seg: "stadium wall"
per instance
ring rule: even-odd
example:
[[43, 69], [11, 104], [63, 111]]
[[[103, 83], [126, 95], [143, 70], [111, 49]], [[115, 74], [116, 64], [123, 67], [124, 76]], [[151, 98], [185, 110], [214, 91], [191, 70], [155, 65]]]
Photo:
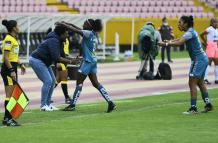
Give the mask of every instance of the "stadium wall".
[[[106, 44], [109, 45], [114, 45], [115, 41], [115, 34], [117, 31], [120, 37], [120, 45], [126, 46], [130, 46], [131, 44], [131, 39], [132, 23], [132, 19], [130, 18], [113, 18], [107, 22], [106, 29]], [[134, 44], [137, 44], [137, 35], [141, 28], [146, 22], [150, 21], [154, 23], [157, 30], [161, 25], [162, 24], [161, 19], [156, 19], [148, 18], [146, 19], [135, 19], [135, 25], [134, 40]], [[202, 19], [195, 19], [195, 24], [194, 26], [198, 33], [200, 33], [206, 29], [209, 25], [209, 23], [210, 19], [204, 19], [200, 18]], [[177, 26], [178, 24], [178, 19], [176, 18], [174, 19], [168, 19], [169, 25], [173, 27], [173, 30], [176, 38], [180, 37], [180, 36], [184, 33], [179, 31]], [[103, 34], [101, 32], [101, 38]]]

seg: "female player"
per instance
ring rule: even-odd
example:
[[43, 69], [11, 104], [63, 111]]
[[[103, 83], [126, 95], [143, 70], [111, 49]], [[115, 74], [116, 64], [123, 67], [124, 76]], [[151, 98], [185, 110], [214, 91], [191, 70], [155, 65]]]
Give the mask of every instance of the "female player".
[[[200, 35], [204, 43], [205, 46], [206, 44], [206, 53], [209, 59], [209, 64], [211, 67], [212, 62], [214, 62], [215, 66], [215, 84], [218, 84], [218, 48], [217, 44], [218, 40], [218, 22], [216, 18], [212, 18], [210, 21], [210, 27], [209, 27], [203, 32]], [[210, 84], [211, 84], [208, 80], [208, 67], [205, 74], [205, 83]]]
[[189, 74], [189, 84], [191, 96], [191, 106], [186, 113], [185, 111], [184, 114], [190, 114], [197, 113], [197, 108], [196, 104], [197, 100], [197, 86], [199, 87], [202, 95], [202, 98], [205, 103], [206, 104], [203, 112], [207, 112], [212, 110], [214, 108], [213, 107], [209, 99], [208, 92], [206, 87], [204, 83], [204, 77], [205, 71], [208, 65], [208, 58], [204, 51], [203, 50], [197, 33], [194, 29], [193, 27], [194, 25], [194, 21], [192, 16], [182, 16], [179, 21], [178, 27], [180, 31], [185, 31], [185, 34], [179, 39], [178, 39], [171, 41], [164, 42], [158, 43], [162, 46], [179, 46], [185, 44], [187, 48], [192, 62]]
[[65, 108], [64, 111], [74, 111], [75, 109], [76, 104], [77, 100], [79, 97], [82, 90], [83, 83], [87, 76], [88, 76], [91, 81], [93, 86], [98, 90], [107, 102], [108, 103], [108, 107], [107, 111], [108, 113], [114, 110], [115, 109], [115, 105], [112, 100], [110, 96], [108, 94], [105, 88], [98, 82], [97, 75], [97, 59], [95, 53], [95, 49], [97, 48], [98, 42], [98, 33], [101, 32], [103, 27], [100, 19], [95, 20], [91, 19], [89, 19], [84, 22], [83, 26], [83, 30], [77, 27], [72, 24], [68, 24], [63, 22], [61, 24], [65, 25], [70, 30], [83, 36], [82, 45], [82, 52], [83, 60], [80, 67], [78, 71], [78, 75], [77, 79], [76, 88], [74, 92], [73, 98], [70, 105]]
[[5, 88], [6, 97], [5, 100], [5, 111], [4, 118], [2, 122], [3, 125], [12, 126], [20, 126], [12, 117], [9, 112], [6, 108], [7, 105], [11, 96], [13, 90], [18, 79], [17, 72], [17, 68], [19, 64], [20, 66], [22, 75], [25, 74], [25, 69], [26, 71], [24, 64], [20, 64], [19, 59], [19, 44], [17, 40], [17, 36], [19, 32], [19, 29], [16, 21], [12, 20], [6, 21], [8, 20], [3, 20], [2, 23], [7, 29], [8, 33], [4, 39], [2, 44], [2, 48], [3, 56], [2, 61], [3, 63], [1, 69], [1, 76], [2, 76]]

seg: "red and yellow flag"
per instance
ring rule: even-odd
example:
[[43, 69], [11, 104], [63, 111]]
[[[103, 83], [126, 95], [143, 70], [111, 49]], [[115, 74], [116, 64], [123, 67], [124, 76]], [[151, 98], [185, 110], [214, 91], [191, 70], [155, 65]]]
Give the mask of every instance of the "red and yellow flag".
[[7, 109], [10, 113], [13, 118], [13, 119], [17, 119], [22, 113], [25, 109], [29, 102], [29, 99], [28, 98], [18, 83], [15, 86], [8, 104], [7, 105]]

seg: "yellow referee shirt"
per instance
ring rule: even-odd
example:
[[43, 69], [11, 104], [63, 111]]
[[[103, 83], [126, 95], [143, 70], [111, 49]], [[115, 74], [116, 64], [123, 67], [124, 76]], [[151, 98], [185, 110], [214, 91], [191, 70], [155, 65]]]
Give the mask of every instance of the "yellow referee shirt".
[[[19, 49], [19, 45], [17, 40], [12, 36], [8, 34], [5, 38], [2, 43], [2, 56], [3, 54], [4, 55], [4, 51], [9, 51], [9, 62], [18, 62]], [[4, 56], [3, 56], [2, 61], [3, 63], [4, 61]]]
[[66, 41], [64, 43], [64, 53], [67, 55], [69, 55], [69, 40], [67, 38]]

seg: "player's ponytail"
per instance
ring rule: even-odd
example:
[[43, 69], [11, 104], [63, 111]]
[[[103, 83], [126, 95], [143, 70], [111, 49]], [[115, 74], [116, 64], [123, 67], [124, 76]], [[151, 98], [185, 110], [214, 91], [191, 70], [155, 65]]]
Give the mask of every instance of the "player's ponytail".
[[93, 30], [96, 32], [101, 32], [103, 27], [102, 24], [102, 23], [101, 19], [96, 19], [95, 21], [94, 19], [94, 23]]
[[17, 26], [17, 22], [14, 20], [9, 20], [9, 21], [5, 19], [3, 20], [2, 21], [2, 25], [3, 25], [7, 28], [8, 32], [12, 32], [13, 28]]
[[6, 26], [7, 28], [8, 22], [5, 18], [3, 21], [2, 19], [2, 25]]
[[189, 17], [188, 26], [191, 27], [195, 26], [194, 25], [194, 19], [192, 15], [190, 16]]

